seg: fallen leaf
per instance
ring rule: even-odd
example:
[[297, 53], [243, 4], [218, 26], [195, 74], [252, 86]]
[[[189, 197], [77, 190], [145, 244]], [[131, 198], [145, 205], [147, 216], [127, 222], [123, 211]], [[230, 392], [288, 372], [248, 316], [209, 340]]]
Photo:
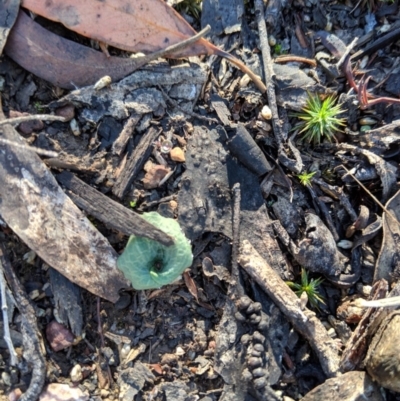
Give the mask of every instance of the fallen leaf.
[[[2, 129], [2, 137], [12, 144], [3, 144], [0, 154], [0, 185], [2, 192], [0, 207], [0, 213], [2, 218], [20, 239], [32, 250], [47, 263], [73, 282], [93, 293], [115, 303], [119, 297], [118, 291], [128, 285], [122, 274], [116, 267], [116, 260], [118, 255], [108, 242], [62, 190], [53, 176], [40, 158], [25, 145], [21, 137], [11, 125], [4, 125]], [[0, 120], [4, 119], [0, 101]]]
[[[49, 0], [45, 2], [41, 0], [23, 0], [22, 5], [35, 13], [47, 18], [61, 23], [70, 29], [85, 36], [127, 51], [150, 53], [162, 50], [169, 46], [176, 44], [195, 35], [196, 31], [171, 7], [161, 0], [59, 0]], [[245, 73], [249, 75], [261, 92], [265, 92], [266, 88], [261, 79], [238, 59], [226, 52], [218, 48], [204, 38], [200, 38], [193, 44], [173, 53], [167, 56], [171, 58], [179, 58], [203, 54], [215, 54], [227, 59]], [[96, 68], [96, 63], [91, 69]]]
[[117, 81], [147, 62], [115, 57], [109, 57], [98, 51], [63, 38], [43, 28], [21, 11], [8, 39], [4, 52], [19, 65], [32, 73], [56, 86], [67, 89], [73, 89], [93, 84], [105, 75], [110, 75], [113, 81]]
[[[127, 51], [150, 53], [180, 42], [196, 34], [196, 32], [174, 9], [161, 0], [106, 0], [102, 1], [92, 0], [22, 0], [22, 6], [48, 19], [59, 22], [75, 32], [85, 36]], [[204, 39], [200, 39], [195, 45], [169, 57], [173, 58], [186, 57], [201, 54], [213, 54], [215, 50], [214, 46]]]

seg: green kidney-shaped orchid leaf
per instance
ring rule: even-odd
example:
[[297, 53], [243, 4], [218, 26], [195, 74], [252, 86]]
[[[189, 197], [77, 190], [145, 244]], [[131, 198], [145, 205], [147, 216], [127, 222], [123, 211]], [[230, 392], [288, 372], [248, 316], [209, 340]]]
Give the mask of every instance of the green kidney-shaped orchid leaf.
[[156, 241], [143, 237], [131, 236], [124, 251], [117, 260], [117, 266], [124, 274], [127, 279], [131, 281], [132, 285], [136, 290], [155, 289], [173, 282], [182, 274], [185, 269], [191, 266], [193, 259], [190, 242], [185, 236], [180, 227], [178, 222], [170, 218], [166, 218], [155, 212], [152, 212], [141, 215], [144, 219], [169, 235], [174, 239], [174, 245], [167, 247]]

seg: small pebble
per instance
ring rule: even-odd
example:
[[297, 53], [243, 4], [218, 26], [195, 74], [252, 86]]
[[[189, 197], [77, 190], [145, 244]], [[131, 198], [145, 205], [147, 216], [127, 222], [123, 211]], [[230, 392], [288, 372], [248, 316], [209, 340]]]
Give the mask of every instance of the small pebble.
[[252, 302], [254, 303], [250, 304], [246, 311], [246, 313], [250, 315], [251, 314], [260, 312], [262, 308], [261, 304], [258, 302]]
[[332, 338], [336, 338], [337, 336], [337, 334], [334, 328], [330, 328], [328, 331], [328, 335]]
[[175, 354], [179, 356], [181, 356], [185, 354], [185, 352], [182, 347], [178, 346], [176, 349], [176, 350]]
[[261, 116], [266, 120], [271, 120], [272, 116], [272, 113], [270, 107], [268, 105], [264, 105], [261, 111]]
[[46, 330], [46, 337], [52, 349], [56, 352], [60, 351], [72, 345], [74, 341], [74, 337], [72, 333], [66, 328], [61, 324], [56, 321], [52, 321], [47, 325]]
[[120, 356], [121, 360], [125, 360], [129, 354], [131, 350], [131, 348], [130, 344], [126, 344], [125, 342], [122, 347], [120, 352]]
[[64, 117], [66, 120], [66, 122], [71, 121], [75, 116], [75, 107], [72, 105], [67, 105], [56, 109], [55, 114], [58, 116]]
[[185, 155], [184, 151], [180, 148], [178, 147], [176, 147], [170, 150], [170, 156], [173, 161], [180, 162], [185, 162]]
[[74, 136], [80, 136], [81, 133], [79, 127], [77, 120], [75, 118], [71, 120], [69, 126], [70, 124], [70, 128]]
[[70, 373], [71, 382], [76, 383], [80, 382], [83, 378], [82, 370], [81, 365], [77, 364], [72, 368], [72, 369]]

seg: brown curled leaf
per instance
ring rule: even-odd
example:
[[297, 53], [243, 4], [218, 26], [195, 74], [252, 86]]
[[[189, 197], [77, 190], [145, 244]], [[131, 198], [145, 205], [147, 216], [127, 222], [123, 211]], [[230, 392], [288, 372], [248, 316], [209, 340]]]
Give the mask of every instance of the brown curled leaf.
[[[105, 0], [101, 1], [91, 0], [22, 0], [22, 6], [48, 19], [62, 23], [68, 28], [82, 35], [127, 51], [150, 53], [180, 42], [196, 34], [194, 29], [171, 7], [161, 0]], [[205, 54], [214, 54], [216, 48], [209, 42], [204, 39], [199, 39], [195, 44], [172, 56], [172, 58]]]
[[15, 24], [9, 36], [5, 48], [5, 52], [8, 56], [25, 69], [57, 86], [67, 89], [72, 89], [92, 84], [105, 75], [109, 75], [114, 80], [120, 79], [137, 69], [138, 65], [131, 59], [112, 57], [107, 58], [103, 53], [63, 38], [48, 31], [35, 22], [21, 11]]

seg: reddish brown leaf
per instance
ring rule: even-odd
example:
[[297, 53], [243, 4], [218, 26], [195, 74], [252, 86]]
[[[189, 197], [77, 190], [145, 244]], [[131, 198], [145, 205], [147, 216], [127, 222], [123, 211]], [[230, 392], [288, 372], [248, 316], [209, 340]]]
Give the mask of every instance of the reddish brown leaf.
[[[163, 49], [170, 45], [178, 43], [196, 34], [193, 28], [171, 7], [161, 0], [105, 0], [101, 1], [93, 0], [22, 0], [22, 6], [48, 19], [62, 23], [70, 29], [84, 36], [89, 37], [127, 51], [148, 53]], [[215, 53], [215, 46], [201, 38], [196, 44], [173, 56], [179, 57], [203, 54], [211, 54]]]
[[92, 84], [105, 75], [110, 75], [113, 80], [121, 79], [145, 63], [135, 64], [133, 60], [114, 57], [107, 58], [103, 53], [71, 41], [67, 40], [48, 31], [28, 17], [24, 12], [20, 12], [16, 23], [9, 36], [5, 49], [6, 54], [25, 69], [57, 86], [68, 89], [72, 89]]
[[[196, 32], [174, 9], [161, 0], [46, 0], [22, 0], [22, 5], [32, 11], [49, 19], [60, 22], [72, 30], [83, 35], [128, 51], [151, 53], [160, 50], [194, 36]], [[258, 77], [238, 59], [218, 48], [203, 38], [201, 38], [192, 45], [170, 55], [171, 59], [202, 54], [215, 54], [226, 58], [244, 72], [249, 75], [261, 92], [266, 92], [266, 87]]]

